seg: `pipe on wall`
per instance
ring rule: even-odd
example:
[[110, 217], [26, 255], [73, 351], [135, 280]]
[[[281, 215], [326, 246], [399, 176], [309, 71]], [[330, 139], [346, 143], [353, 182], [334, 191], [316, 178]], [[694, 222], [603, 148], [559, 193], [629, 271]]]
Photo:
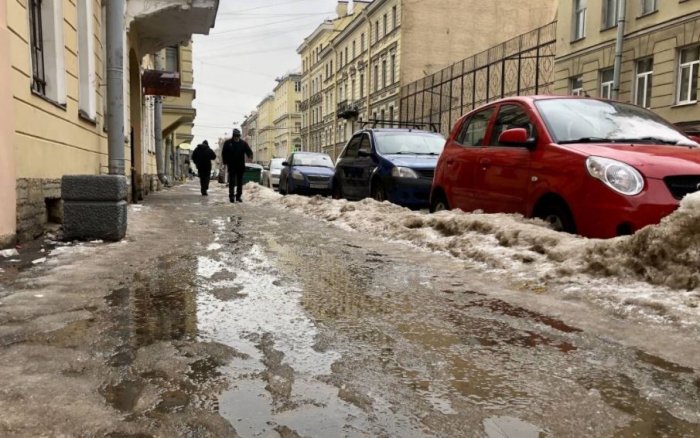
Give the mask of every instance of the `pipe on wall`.
[[626, 0], [618, 0], [617, 8], [618, 16], [617, 25], [618, 23], [617, 36], [615, 50], [614, 75], [614, 79], [612, 97], [613, 100], [618, 100], [619, 98], [621, 77], [622, 59], [623, 54], [624, 38], [626, 19]]
[[107, 4], [107, 76], [108, 148], [108, 166], [110, 175], [125, 175], [125, 148], [124, 125], [124, 31], [125, 0], [109, 0]]

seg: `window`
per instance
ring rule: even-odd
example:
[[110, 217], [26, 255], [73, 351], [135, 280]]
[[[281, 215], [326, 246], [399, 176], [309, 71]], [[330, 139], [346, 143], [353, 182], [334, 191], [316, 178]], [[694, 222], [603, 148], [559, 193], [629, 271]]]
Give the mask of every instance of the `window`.
[[526, 111], [518, 105], [504, 105], [501, 108], [494, 124], [489, 145], [500, 146], [507, 146], [500, 144], [499, 139], [500, 135], [508, 129], [523, 128], [528, 132], [528, 137], [532, 137], [534, 132], [534, 127]]
[[393, 29], [397, 28], [398, 24], [397, 12], [397, 8], [395, 5], [392, 9], [392, 21], [393, 25], [392, 27]]
[[32, 82], [31, 87], [34, 92], [60, 104], [65, 104], [66, 96], [65, 63], [64, 54], [65, 50], [63, 26], [64, 22], [63, 13], [63, 1], [57, 0], [28, 0], [27, 5], [29, 16], [31, 61], [32, 65]]
[[340, 69], [343, 65], [343, 52], [340, 52], [339, 57], [339, 66], [338, 64], [339, 69], [340, 71]]
[[345, 62], [346, 64], [350, 62], [348, 47], [346, 45], [345, 50]]
[[173, 72], [180, 72], [179, 63], [179, 46], [172, 46], [165, 49], [165, 65], [166, 71]]
[[680, 70], [678, 74], [678, 103], [692, 103], [698, 101], [698, 69], [700, 66], [700, 46], [695, 46], [687, 49], [681, 50], [680, 63]]
[[334, 71], [333, 68], [333, 60], [330, 60], [330, 73], [332, 77]]
[[649, 109], [651, 106], [652, 84], [653, 74], [653, 58], [646, 58], [648, 59], [638, 60], [636, 64], [635, 104]]
[[574, 23], [573, 28], [574, 32], [573, 36], [573, 40], [583, 39], [586, 35], [587, 7], [587, 0], [574, 0], [574, 14], [573, 21]]
[[600, 92], [600, 97], [606, 99], [612, 99], [613, 95], [614, 79], [614, 69], [607, 69], [601, 71], [600, 76], [601, 87]]
[[361, 51], [364, 52], [366, 48], [365, 34], [363, 32], [361, 35]]
[[376, 44], [379, 40], [379, 21], [376, 21], [375, 24], [375, 42]]
[[381, 126], [383, 129], [385, 126], [385, 111], [383, 108], [380, 112], [380, 120], [382, 121]]
[[360, 76], [360, 98], [364, 98], [365, 96], [365, 77], [363, 72]]
[[382, 87], [385, 88], [387, 87], [387, 63], [386, 61], [382, 61]]
[[391, 84], [394, 84], [396, 81], [396, 74], [395, 76], [396, 70], [396, 55], [392, 54], [391, 56], [390, 73]]
[[375, 65], [374, 70], [374, 90], [376, 93], [379, 89], [379, 66], [377, 65]]
[[358, 135], [352, 138], [345, 149], [343, 153], [341, 158], [357, 158], [361, 142], [361, 136]]
[[391, 106], [389, 108], [389, 113], [390, 127], [393, 128], [394, 124], [394, 108], [395, 107]]
[[383, 19], [383, 34], [385, 37], [388, 33], [388, 18], [387, 14], [384, 14]]
[[361, 140], [360, 147], [359, 145], [359, 150], [367, 153], [371, 153], [371, 142], [369, 137], [367, 134], [363, 134]]
[[356, 85], [356, 81], [354, 77], [353, 78], [351, 82], [351, 95], [349, 96], [349, 100], [352, 101], [354, 101], [356, 94], [355, 95]]
[[570, 79], [570, 83], [571, 95], [576, 96], [584, 96], [585, 92], [583, 88], [583, 77], [581, 76], [577, 76]]
[[92, 120], [96, 119], [96, 85], [97, 81], [95, 67], [93, 24], [92, 0], [79, 0], [77, 5], [78, 13], [78, 33], [79, 89], [79, 110], [88, 118]]
[[356, 43], [354, 40], [352, 43], [352, 59], [354, 60], [356, 57], [357, 56], [356, 51]]
[[46, 95], [46, 80], [45, 73], [44, 52], [43, 29], [42, 17], [41, 0], [29, 0], [28, 4], [30, 24], [31, 56], [33, 76], [32, 81], [32, 89], [39, 94]]
[[618, 18], [617, 10], [618, 6], [618, 0], [603, 0], [602, 25], [602, 29], [608, 29], [616, 26]]
[[649, 14], [656, 11], [657, 9], [657, 0], [641, 0], [641, 15], [644, 15]]
[[490, 108], [476, 114], [464, 124], [463, 129], [457, 141], [464, 146], [483, 146], [485, 135], [492, 115], [494, 110]]

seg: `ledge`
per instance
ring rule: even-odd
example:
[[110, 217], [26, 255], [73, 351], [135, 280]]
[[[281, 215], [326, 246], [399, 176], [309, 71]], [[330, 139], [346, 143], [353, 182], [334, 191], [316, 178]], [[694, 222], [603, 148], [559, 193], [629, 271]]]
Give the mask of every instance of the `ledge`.
[[35, 96], [51, 104], [56, 107], [61, 109], [65, 111], [67, 111], [67, 106], [66, 104], [62, 104], [55, 101], [42, 94], [37, 92], [33, 89], [31, 89], [31, 93]]
[[694, 106], [698, 104], [698, 101], [696, 100], [697, 101], [679, 103], [671, 106], [670, 108], [674, 109], [677, 108], [682, 108]]

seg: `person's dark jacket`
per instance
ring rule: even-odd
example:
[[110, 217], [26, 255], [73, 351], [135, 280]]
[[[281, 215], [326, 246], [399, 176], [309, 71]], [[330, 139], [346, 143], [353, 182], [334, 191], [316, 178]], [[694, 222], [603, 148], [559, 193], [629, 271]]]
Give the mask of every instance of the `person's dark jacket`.
[[198, 170], [200, 175], [205, 174], [210, 174], [212, 167], [212, 161], [216, 159], [216, 153], [211, 149], [207, 143], [204, 143], [197, 146], [192, 155], [192, 160], [196, 166]]
[[241, 172], [245, 172], [246, 157], [251, 160], [253, 159], [253, 152], [248, 143], [243, 140], [239, 140], [229, 139], [224, 143], [222, 151], [222, 160], [225, 165], [228, 166], [229, 171]]

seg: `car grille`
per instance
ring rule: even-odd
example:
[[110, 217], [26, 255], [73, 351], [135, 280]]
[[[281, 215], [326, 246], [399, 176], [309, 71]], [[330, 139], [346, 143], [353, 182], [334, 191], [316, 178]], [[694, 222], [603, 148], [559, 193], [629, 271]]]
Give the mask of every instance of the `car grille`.
[[674, 198], [681, 200], [688, 194], [700, 191], [700, 175], [693, 175], [691, 176], [675, 176], [663, 178], [666, 184]]
[[330, 177], [328, 176], [318, 176], [310, 175], [312, 176], [307, 176], [307, 179], [311, 182], [328, 182], [330, 181]]
[[434, 176], [435, 170], [433, 169], [414, 169], [414, 170], [418, 175], [421, 179], [428, 179], [432, 180]]

